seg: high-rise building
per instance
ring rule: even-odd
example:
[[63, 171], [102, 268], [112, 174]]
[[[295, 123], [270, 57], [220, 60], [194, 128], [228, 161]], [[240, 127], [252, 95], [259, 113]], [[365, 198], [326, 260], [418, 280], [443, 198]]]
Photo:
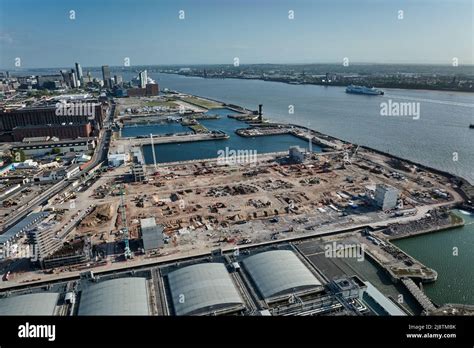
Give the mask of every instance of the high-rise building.
[[76, 62], [75, 64], [76, 70], [76, 75], [77, 79], [81, 82], [81, 85], [83, 85], [83, 73], [82, 68], [80, 64]]
[[78, 88], [79, 86], [79, 84], [76, 73], [74, 70], [75, 69], [71, 69], [70, 75], [71, 87], [74, 88]]
[[102, 72], [104, 84], [104, 86], [108, 88], [109, 87], [112, 87], [110, 86], [109, 86], [110, 78], [111, 78], [110, 69], [108, 65], [104, 65], [103, 67], [102, 65]]
[[65, 70], [62, 70], [60, 71], [63, 78], [64, 82], [66, 85], [66, 86], [70, 87], [71, 85], [70, 76], [69, 71]]
[[147, 80], [147, 72], [146, 70], [139, 72], [139, 87], [142, 88], [146, 88]]
[[115, 84], [120, 85], [123, 83], [122, 76], [120, 75], [115, 75]]

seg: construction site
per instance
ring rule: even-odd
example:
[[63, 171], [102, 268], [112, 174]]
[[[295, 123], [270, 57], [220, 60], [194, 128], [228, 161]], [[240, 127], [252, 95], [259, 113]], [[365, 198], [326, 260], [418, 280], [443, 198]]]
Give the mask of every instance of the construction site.
[[[417, 284], [436, 281], [438, 273], [397, 248], [390, 240], [462, 225], [464, 221], [449, 211], [467, 201], [457, 179], [382, 153], [333, 138], [303, 127], [263, 122], [261, 105], [257, 113], [243, 112], [233, 117], [248, 128], [238, 128], [234, 133], [243, 138], [261, 138], [287, 134], [304, 142], [308, 147], [291, 146], [285, 151], [249, 155], [248, 150], [218, 158], [159, 163], [155, 159], [163, 154], [152, 145], [154, 164], [144, 162], [141, 138], [112, 140], [109, 165], [99, 168], [80, 185], [57, 195], [49, 201], [43, 212], [20, 231], [19, 249], [34, 245], [35, 263], [24, 264], [6, 273], [8, 281], [0, 284], [3, 289], [34, 288], [36, 283], [46, 284], [49, 292], [62, 283], [56, 303], [67, 303], [60, 314], [159, 314], [168, 315], [213, 314], [312, 315], [320, 313], [383, 314], [399, 315], [429, 313], [439, 309], [424, 294]], [[90, 288], [103, 288], [98, 292], [108, 291], [114, 282], [150, 297], [139, 313], [134, 310], [110, 311], [103, 306], [95, 312], [93, 303], [78, 307], [60, 297], [71, 292], [83, 303]], [[185, 305], [180, 302], [181, 288], [190, 290], [202, 278], [204, 291], [192, 295], [199, 303]], [[373, 284], [369, 270], [382, 270], [393, 287], [385, 289], [382, 295]], [[310, 270], [287, 270], [279, 279], [259, 280], [276, 271], [300, 262]], [[254, 253], [268, 255], [276, 249], [291, 251], [295, 256], [267, 257], [251, 262]], [[303, 274], [291, 291], [283, 286], [293, 272]], [[164, 142], [176, 142], [184, 136], [168, 135], [156, 137]], [[397, 304], [395, 299], [402, 291], [413, 303]], [[0, 270], [5, 273], [15, 261], [7, 259]], [[83, 279], [85, 270], [105, 275]], [[196, 129], [186, 142], [193, 142], [192, 136], [208, 136], [216, 132], [200, 134]], [[228, 283], [225, 289], [213, 289], [217, 280]], [[112, 151], [122, 146], [126, 156], [121, 158]], [[133, 274], [133, 282], [121, 274]], [[207, 292], [216, 292], [214, 297], [208, 298]], [[80, 281], [61, 282], [80, 277]]]

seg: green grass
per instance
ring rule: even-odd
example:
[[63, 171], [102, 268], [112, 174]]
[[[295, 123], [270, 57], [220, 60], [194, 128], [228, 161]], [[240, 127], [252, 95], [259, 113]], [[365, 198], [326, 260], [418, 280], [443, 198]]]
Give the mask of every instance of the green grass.
[[216, 102], [211, 101], [197, 98], [193, 97], [185, 97], [187, 98], [182, 98], [183, 101], [191, 103], [202, 107], [207, 109], [218, 108], [222, 106], [222, 105]]
[[201, 124], [197, 124], [195, 125], [187, 126], [190, 127], [196, 133], [204, 133], [208, 132], [208, 129], [202, 125]]
[[178, 105], [171, 101], [148, 101], [150, 102], [146, 102], [145, 105], [150, 107], [159, 106], [164, 107], [162, 106], [169, 107], [177, 107]]

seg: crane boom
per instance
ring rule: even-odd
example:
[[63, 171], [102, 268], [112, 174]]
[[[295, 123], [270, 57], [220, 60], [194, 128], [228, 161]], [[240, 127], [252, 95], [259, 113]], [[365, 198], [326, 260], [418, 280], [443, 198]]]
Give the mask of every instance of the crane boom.
[[132, 257], [132, 255], [129, 244], [129, 236], [127, 220], [124, 199], [125, 192], [123, 183], [120, 188], [121, 202], [121, 216], [122, 228], [124, 235], [124, 245], [125, 243], [124, 250], [124, 255], [126, 259], [128, 259]]

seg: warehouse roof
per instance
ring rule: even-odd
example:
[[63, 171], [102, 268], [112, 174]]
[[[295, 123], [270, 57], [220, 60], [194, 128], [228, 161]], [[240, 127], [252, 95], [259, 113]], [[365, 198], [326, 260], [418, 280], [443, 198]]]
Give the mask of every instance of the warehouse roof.
[[79, 310], [78, 315], [149, 315], [149, 305], [146, 278], [131, 277], [127, 278], [119, 278], [91, 284], [82, 291], [79, 306]]
[[292, 250], [273, 250], [271, 251], [263, 252], [249, 257], [243, 260], [243, 264], [250, 275], [261, 294], [267, 299], [276, 296], [289, 294], [321, 285], [319, 281], [295, 254]]
[[20, 316], [37, 315], [53, 315], [58, 300], [59, 294], [57, 293], [35, 293], [22, 295], [3, 298], [0, 298], [0, 315], [16, 315]]
[[240, 305], [244, 305], [225, 266], [221, 263], [204, 263], [189, 266], [179, 269], [168, 274], [168, 280], [172, 296], [173, 305], [176, 315], [181, 315], [204, 314], [214, 311]]

